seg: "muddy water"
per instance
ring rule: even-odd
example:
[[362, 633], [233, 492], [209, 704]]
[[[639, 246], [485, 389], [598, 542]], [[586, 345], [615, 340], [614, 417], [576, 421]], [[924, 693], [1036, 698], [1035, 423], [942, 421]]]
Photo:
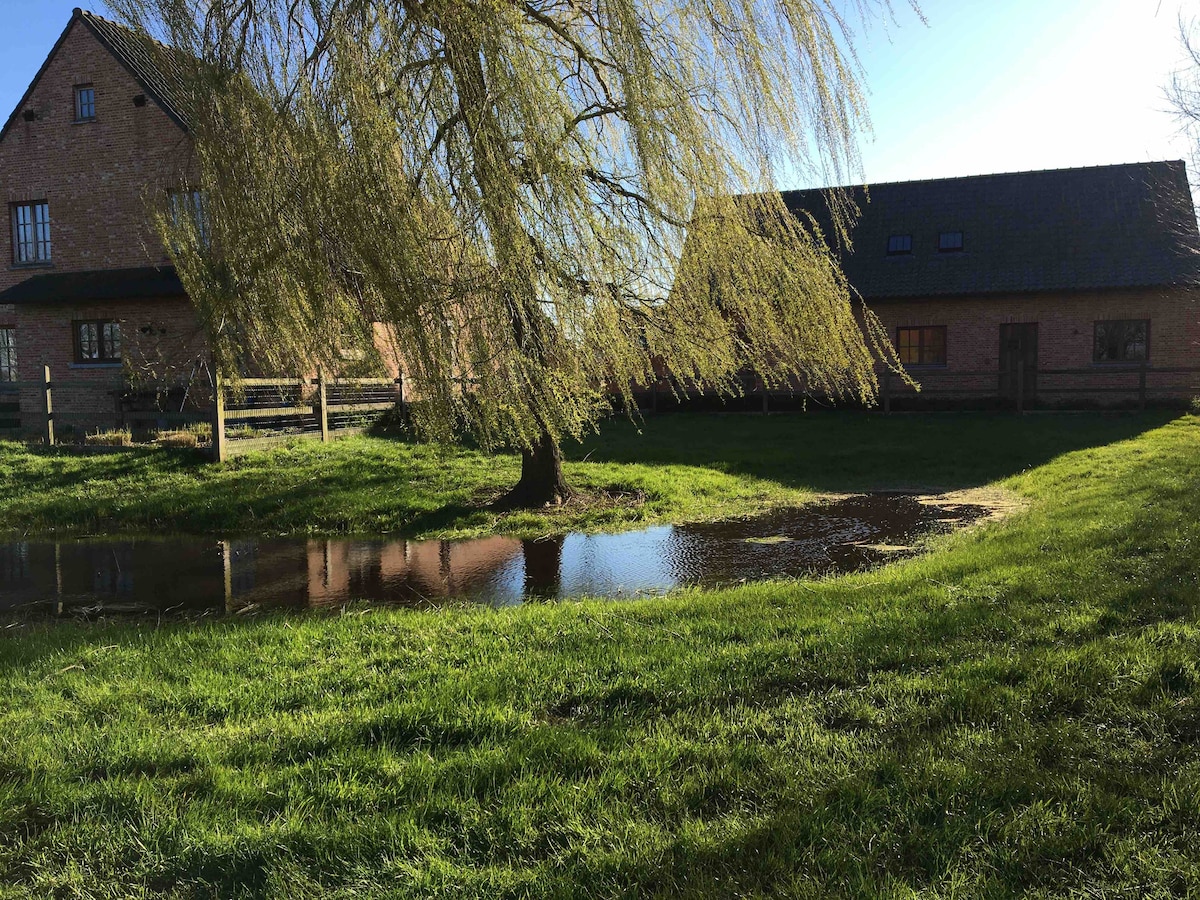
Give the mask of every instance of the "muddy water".
[[911, 552], [912, 543], [927, 534], [946, 531], [978, 518], [984, 510], [970, 506], [938, 507], [904, 495], [872, 495], [777, 512], [749, 519], [676, 526], [659, 526], [617, 534], [570, 534], [529, 541], [497, 536], [471, 540], [337, 539], [217, 539], [193, 537], [112, 540], [16, 541], [0, 544], [0, 610], [12, 615], [95, 617], [120, 615], [227, 614], [250, 610], [336, 607], [352, 601], [422, 606], [453, 598], [502, 606], [534, 598], [551, 599], [591, 596], [617, 599], [666, 592], [685, 585], [713, 586], [772, 578], [854, 571]]

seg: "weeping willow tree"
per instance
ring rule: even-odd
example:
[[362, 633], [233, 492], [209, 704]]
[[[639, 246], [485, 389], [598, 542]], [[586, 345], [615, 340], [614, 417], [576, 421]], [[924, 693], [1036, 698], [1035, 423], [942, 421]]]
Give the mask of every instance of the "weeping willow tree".
[[558, 446], [594, 426], [613, 404], [666, 370], [675, 385], [736, 393], [748, 367], [770, 386], [795, 385], [833, 397], [869, 400], [875, 392], [873, 351], [887, 352], [877, 321], [853, 296], [829, 247], [846, 239], [853, 209], [834, 195], [831, 231], [788, 211], [774, 187], [781, 173], [841, 183], [857, 165], [854, 136], [865, 115], [849, 35], [867, 16], [891, 13], [882, 0], [703, 0], [109, 0], [124, 22], [165, 45], [194, 142], [196, 175], [207, 196], [203, 235], [189, 216], [160, 215], [159, 226], [226, 368], [246, 354], [279, 371], [337, 362], [350, 341], [369, 349], [382, 323], [417, 397], [421, 428], [438, 439], [467, 431], [484, 445], [520, 448], [522, 477], [508, 499], [519, 504], [557, 503], [568, 495]]

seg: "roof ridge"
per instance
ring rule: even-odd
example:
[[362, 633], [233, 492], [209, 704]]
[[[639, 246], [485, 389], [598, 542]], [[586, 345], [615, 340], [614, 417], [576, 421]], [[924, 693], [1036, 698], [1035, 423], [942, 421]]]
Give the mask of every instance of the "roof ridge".
[[1186, 166], [1186, 161], [1181, 159], [1137, 162], [1117, 163], [1024, 170], [1014, 170], [991, 173], [979, 173], [970, 175], [873, 182], [869, 181], [853, 184], [831, 185], [821, 187], [785, 189], [779, 192], [784, 195], [835, 190], [848, 190], [899, 185], [929, 184], [939, 182], [956, 182], [1008, 177], [1075, 172], [1095, 171], [1105, 169], [1136, 168], [1146, 168], [1154, 166]]

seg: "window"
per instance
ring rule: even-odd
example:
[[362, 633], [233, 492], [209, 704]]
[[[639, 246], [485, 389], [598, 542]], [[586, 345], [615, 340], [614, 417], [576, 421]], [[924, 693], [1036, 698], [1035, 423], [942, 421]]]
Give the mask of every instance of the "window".
[[12, 215], [14, 258], [15, 264], [28, 264], [45, 263], [51, 261], [50, 222], [48, 204], [45, 200], [12, 205]]
[[1148, 358], [1149, 320], [1113, 320], [1095, 322], [1094, 362], [1145, 362]]
[[901, 363], [907, 366], [946, 366], [946, 326], [934, 326], [932, 327], [902, 327], [897, 330], [897, 347]]
[[912, 250], [912, 239], [911, 235], [906, 234], [902, 235], [891, 235], [888, 240], [887, 253], [888, 256], [911, 254]]
[[95, 120], [95, 91], [91, 84], [75, 87], [75, 119], [78, 122]]
[[959, 231], [953, 232], [943, 232], [939, 234], [938, 247], [938, 253], [945, 253], [962, 252], [964, 248], [963, 232]]
[[189, 221], [194, 227], [201, 245], [207, 246], [209, 241], [209, 230], [205, 196], [201, 190], [185, 189], [171, 192], [169, 196], [169, 206], [173, 227], [179, 228]]
[[82, 364], [96, 364], [117, 363], [121, 362], [121, 344], [120, 323], [109, 320], [93, 320], [74, 322], [75, 342], [75, 362]]
[[15, 332], [13, 328], [0, 328], [0, 382], [12, 382], [17, 380], [16, 354], [15, 347]]

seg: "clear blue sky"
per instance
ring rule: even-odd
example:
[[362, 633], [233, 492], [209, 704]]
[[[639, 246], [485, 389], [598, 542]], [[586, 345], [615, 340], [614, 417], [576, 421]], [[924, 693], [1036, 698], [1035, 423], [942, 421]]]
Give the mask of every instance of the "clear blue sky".
[[[865, 72], [875, 133], [861, 138], [865, 179], [872, 182], [1190, 157], [1189, 149], [1163, 95], [1171, 74], [1181, 63], [1177, 22], [1183, 0], [925, 0], [921, 4], [929, 25], [922, 25], [903, 0], [895, 0], [895, 22], [886, 26], [878, 22], [859, 38], [858, 49]], [[0, 0], [4, 25], [0, 35], [0, 116], [8, 116], [69, 18], [77, 0]], [[1190, 3], [1192, 12], [1200, 15], [1200, 5]], [[91, 7], [103, 14], [102, 2]]]

